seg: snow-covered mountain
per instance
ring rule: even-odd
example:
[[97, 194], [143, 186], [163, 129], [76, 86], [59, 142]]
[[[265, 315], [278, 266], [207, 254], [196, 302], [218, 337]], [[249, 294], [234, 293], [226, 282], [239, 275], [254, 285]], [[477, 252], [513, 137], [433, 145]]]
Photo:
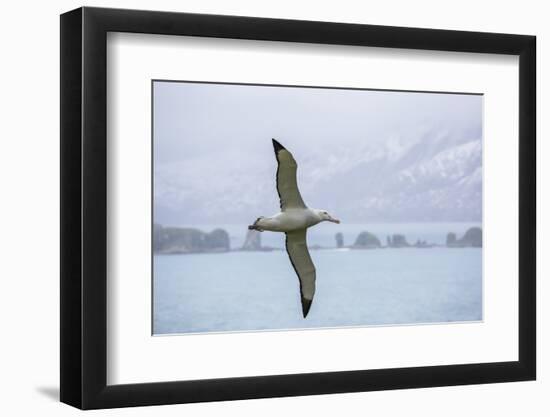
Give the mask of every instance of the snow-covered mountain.
[[[365, 141], [352, 148], [336, 143], [329, 148], [311, 146], [292, 150], [299, 164], [298, 180], [304, 200], [312, 207], [324, 208], [349, 222], [381, 222], [480, 221], [482, 210], [482, 139], [466, 133], [438, 131], [425, 132], [414, 139], [395, 136], [382, 140]], [[208, 161], [198, 160], [155, 167], [155, 221], [166, 224], [209, 223], [245, 223], [260, 215], [269, 215], [277, 211], [278, 203], [274, 181], [275, 161], [272, 155], [248, 154], [242, 149], [232, 149]], [[208, 173], [200, 167], [209, 166]]]

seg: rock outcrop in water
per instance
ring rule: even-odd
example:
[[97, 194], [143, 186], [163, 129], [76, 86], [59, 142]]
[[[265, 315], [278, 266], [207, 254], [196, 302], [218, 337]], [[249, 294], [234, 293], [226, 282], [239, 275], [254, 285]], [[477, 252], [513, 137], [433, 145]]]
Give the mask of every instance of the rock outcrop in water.
[[457, 240], [456, 235], [455, 233], [450, 232], [447, 234], [446, 241], [446, 246], [451, 246], [455, 244]]
[[243, 245], [239, 250], [244, 251], [269, 251], [278, 250], [278, 248], [274, 248], [270, 246], [263, 246], [261, 239], [261, 232], [253, 230], [248, 230]]
[[457, 240], [455, 233], [449, 233], [447, 236], [447, 241], [446, 243], [447, 247], [459, 248], [466, 247], [482, 247], [482, 229], [478, 227], [473, 227], [468, 229], [462, 238]]
[[372, 249], [381, 247], [381, 243], [379, 239], [373, 234], [367, 231], [362, 231], [358, 236], [352, 248], [357, 249]]
[[395, 234], [393, 235], [388, 237], [387, 241], [388, 245], [388, 247], [394, 248], [398, 248], [409, 247], [411, 246], [407, 241], [405, 236], [401, 234]]
[[413, 246], [416, 248], [429, 248], [434, 247], [434, 245], [429, 243], [425, 240], [417, 239], [416, 243]]
[[198, 253], [221, 252], [225, 252], [230, 250], [230, 242], [228, 233], [222, 229], [216, 229], [209, 233], [204, 232], [198, 229], [192, 228], [164, 227], [155, 223], [153, 231], [153, 249], [155, 253], [166, 254]]
[[340, 232], [339, 232], [335, 234], [336, 246], [338, 248], [343, 248], [344, 246], [344, 238], [342, 233]]
[[245, 240], [241, 249], [241, 250], [248, 251], [253, 251], [262, 250], [261, 237], [261, 233], [257, 231], [253, 230], [248, 230]]

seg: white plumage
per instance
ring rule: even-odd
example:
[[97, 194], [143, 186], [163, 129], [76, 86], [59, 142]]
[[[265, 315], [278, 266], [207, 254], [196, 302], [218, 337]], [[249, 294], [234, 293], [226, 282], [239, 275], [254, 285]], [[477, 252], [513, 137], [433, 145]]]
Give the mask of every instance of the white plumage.
[[281, 211], [273, 216], [269, 217], [260, 217], [248, 228], [252, 230], [263, 231], [282, 232], [286, 234], [286, 249], [293, 267], [299, 279], [303, 317], [306, 317], [310, 309], [315, 291], [316, 270], [309, 253], [307, 245], [307, 229], [323, 221], [340, 222], [330, 215], [327, 211], [309, 208], [305, 204], [300, 194], [297, 183], [297, 164], [291, 153], [273, 138], [273, 144], [278, 165], [276, 177], [277, 189], [279, 195]]

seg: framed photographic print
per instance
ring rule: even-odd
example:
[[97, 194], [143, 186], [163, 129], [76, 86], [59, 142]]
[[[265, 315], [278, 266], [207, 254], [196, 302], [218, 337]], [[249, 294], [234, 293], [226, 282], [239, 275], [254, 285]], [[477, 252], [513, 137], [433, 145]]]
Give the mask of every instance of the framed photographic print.
[[535, 253], [535, 37], [527, 36], [229, 16], [92, 8], [83, 8], [61, 15], [61, 401], [85, 409], [531, 380], [536, 376]]

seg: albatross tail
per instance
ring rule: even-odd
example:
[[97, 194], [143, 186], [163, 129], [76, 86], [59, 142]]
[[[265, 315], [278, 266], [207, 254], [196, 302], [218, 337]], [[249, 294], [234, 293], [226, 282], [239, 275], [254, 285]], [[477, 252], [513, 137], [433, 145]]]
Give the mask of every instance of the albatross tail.
[[256, 219], [256, 220], [253, 224], [248, 226], [248, 230], [255, 230], [261, 232], [263, 232], [263, 230], [258, 224], [260, 220], [264, 218], [265, 217], [260, 217]]

